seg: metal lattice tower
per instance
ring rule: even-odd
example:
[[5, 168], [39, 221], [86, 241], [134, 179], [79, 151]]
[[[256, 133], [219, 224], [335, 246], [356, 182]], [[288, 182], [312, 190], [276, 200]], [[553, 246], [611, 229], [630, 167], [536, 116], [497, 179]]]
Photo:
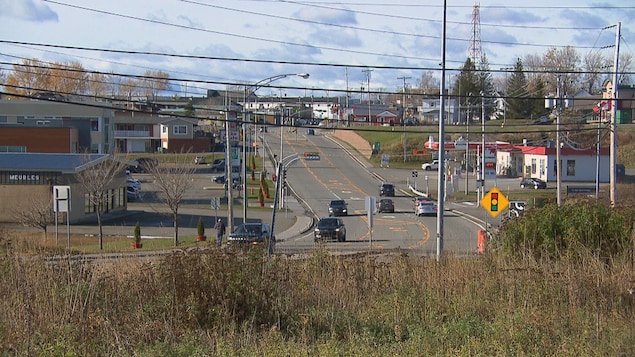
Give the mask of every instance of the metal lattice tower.
[[469, 48], [468, 51], [468, 56], [475, 65], [480, 59], [481, 55], [481, 37], [480, 14], [480, 3], [475, 3], [472, 14], [472, 30]]

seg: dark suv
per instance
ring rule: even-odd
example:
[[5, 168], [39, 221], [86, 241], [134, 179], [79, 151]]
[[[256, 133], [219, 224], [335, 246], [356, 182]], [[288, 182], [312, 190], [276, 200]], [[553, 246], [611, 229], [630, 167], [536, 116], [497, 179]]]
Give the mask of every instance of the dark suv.
[[379, 188], [379, 196], [385, 196], [394, 197], [395, 195], [395, 188], [394, 184], [390, 183], [382, 183]]
[[547, 187], [547, 183], [537, 178], [526, 177], [521, 180], [520, 185], [521, 188], [546, 189]]
[[314, 241], [317, 242], [321, 240], [336, 240], [339, 242], [344, 242], [346, 239], [346, 228], [342, 219], [335, 217], [321, 218], [314, 230]]
[[245, 244], [262, 245], [267, 246], [271, 240], [272, 245], [275, 244], [275, 238], [272, 233], [269, 225], [264, 223], [247, 223], [239, 225], [228, 237], [226, 242], [229, 244]]
[[347, 204], [344, 200], [332, 200], [329, 204], [328, 211], [329, 209], [329, 216], [346, 216], [348, 215]]

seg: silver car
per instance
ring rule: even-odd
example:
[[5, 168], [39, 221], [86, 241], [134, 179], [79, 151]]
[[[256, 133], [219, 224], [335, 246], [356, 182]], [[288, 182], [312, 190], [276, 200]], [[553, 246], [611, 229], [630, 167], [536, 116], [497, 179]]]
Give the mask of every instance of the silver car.
[[435, 202], [431, 201], [419, 201], [417, 205], [415, 207], [415, 215], [420, 216], [436, 216], [437, 214], [437, 206]]

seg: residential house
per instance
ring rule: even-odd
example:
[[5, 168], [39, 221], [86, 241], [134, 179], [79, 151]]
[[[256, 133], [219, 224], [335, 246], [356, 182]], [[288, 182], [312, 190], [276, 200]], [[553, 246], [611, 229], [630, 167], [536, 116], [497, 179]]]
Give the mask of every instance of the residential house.
[[[635, 100], [635, 86], [631, 85], [619, 85], [617, 94], [618, 98], [616, 110], [616, 124], [625, 124], [632, 123], [635, 112], [635, 108], [634, 104]], [[602, 100], [597, 104], [602, 120], [606, 121], [610, 120], [611, 104], [613, 96], [613, 85], [611, 81], [608, 80], [603, 83], [603, 89]]]

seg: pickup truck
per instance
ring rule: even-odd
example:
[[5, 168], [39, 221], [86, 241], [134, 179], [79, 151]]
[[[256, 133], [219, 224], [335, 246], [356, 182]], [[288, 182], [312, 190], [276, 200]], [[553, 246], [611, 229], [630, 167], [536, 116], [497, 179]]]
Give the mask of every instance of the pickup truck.
[[439, 166], [438, 160], [434, 160], [431, 162], [422, 164], [422, 169], [426, 171], [437, 170], [438, 170]]

